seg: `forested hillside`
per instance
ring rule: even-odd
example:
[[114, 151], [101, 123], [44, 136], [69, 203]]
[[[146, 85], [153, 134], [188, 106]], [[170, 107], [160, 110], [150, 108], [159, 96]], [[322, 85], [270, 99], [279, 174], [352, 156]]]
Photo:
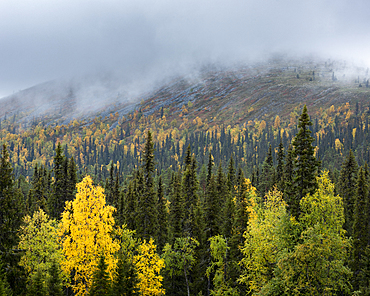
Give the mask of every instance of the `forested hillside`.
[[351, 295], [355, 292], [369, 293], [370, 216], [369, 185], [370, 138], [369, 123], [370, 110], [367, 71], [362, 69], [354, 80], [343, 76], [345, 65], [333, 63], [307, 63], [298, 65], [279, 61], [274, 64], [240, 68], [236, 70], [205, 69], [197, 78], [177, 78], [164, 86], [143, 95], [141, 103], [128, 112], [127, 103], [116, 103], [84, 114], [73, 111], [66, 117], [65, 105], [37, 113], [34, 109], [15, 111], [11, 97], [4, 106], [0, 130], [2, 149], [0, 169], [0, 202], [1, 252], [0, 295], [133, 295], [324, 295]]

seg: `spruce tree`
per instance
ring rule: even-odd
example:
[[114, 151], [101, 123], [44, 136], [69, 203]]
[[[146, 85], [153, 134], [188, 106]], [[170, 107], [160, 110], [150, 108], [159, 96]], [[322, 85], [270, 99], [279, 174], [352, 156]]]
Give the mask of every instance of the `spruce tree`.
[[277, 188], [281, 191], [283, 191], [284, 187], [284, 161], [285, 157], [284, 148], [281, 137], [280, 138], [280, 142], [278, 148], [277, 159], [276, 176], [276, 180]]
[[110, 296], [110, 292], [111, 288], [109, 275], [107, 271], [108, 266], [105, 260], [105, 256], [102, 254], [99, 261], [97, 268], [93, 276], [92, 284], [89, 291], [89, 296]]
[[129, 182], [127, 190], [124, 197], [123, 196], [124, 202], [124, 204], [120, 206], [123, 207], [123, 217], [121, 218], [127, 226], [127, 228], [132, 230], [136, 229], [136, 220], [137, 200], [136, 191], [137, 185], [137, 181], [135, 178], [134, 180]]
[[356, 198], [354, 207], [353, 224], [353, 253], [352, 270], [354, 274], [353, 281], [353, 286], [357, 291], [360, 287], [361, 271], [363, 267], [362, 262], [368, 242], [369, 237], [368, 226], [368, 214], [367, 210], [369, 202], [368, 197], [368, 185], [365, 174], [365, 170], [361, 167], [358, 173], [356, 193]]
[[298, 126], [299, 130], [292, 143], [293, 147], [295, 178], [294, 176], [295, 200], [291, 209], [291, 214], [296, 217], [299, 218], [300, 213], [299, 202], [307, 193], [313, 194], [317, 187], [317, 183], [316, 179], [319, 163], [314, 155], [314, 148], [312, 143], [315, 139], [311, 135], [311, 131], [309, 128], [312, 124], [308, 114], [306, 105], [304, 105], [302, 113], [300, 117]]
[[9, 161], [9, 155], [5, 143], [2, 148], [0, 160], [0, 252], [4, 264], [7, 268], [7, 280], [13, 292], [17, 292], [21, 287], [23, 283], [19, 279], [19, 270], [18, 263], [20, 258], [20, 254], [14, 250], [15, 246], [18, 245], [19, 238], [18, 235], [18, 231], [23, 222], [22, 219], [25, 211], [23, 194], [19, 189], [15, 188], [13, 169]]
[[342, 197], [344, 206], [345, 221], [344, 228], [347, 232], [348, 236], [352, 236], [353, 222], [353, 215], [357, 183], [356, 185], [357, 179], [358, 166], [353, 153], [351, 149], [348, 155], [342, 165], [340, 173], [339, 182], [339, 195]]
[[168, 223], [167, 204], [167, 200], [164, 196], [162, 180], [162, 178], [160, 175], [158, 183], [157, 198], [158, 213], [159, 227], [158, 237], [157, 248], [159, 252], [161, 252], [164, 246], [167, 241], [168, 235]]
[[275, 170], [273, 165], [272, 150], [271, 144], [270, 143], [267, 156], [262, 165], [262, 171], [261, 176], [259, 182], [259, 188], [258, 188], [261, 195], [263, 195], [269, 191], [272, 187], [274, 183], [275, 175]]
[[187, 236], [192, 236], [193, 232], [193, 221], [194, 219], [193, 214], [193, 210], [198, 197], [197, 192], [199, 188], [197, 176], [196, 174], [197, 166], [195, 158], [190, 155], [190, 147], [189, 145], [185, 158], [185, 162], [186, 166], [182, 178], [181, 186], [185, 209], [184, 226], [184, 230]]
[[151, 132], [148, 131], [146, 142], [144, 148], [142, 159], [142, 165], [141, 169], [143, 174], [144, 187], [143, 193], [137, 197], [139, 199], [137, 216], [138, 230], [138, 234], [140, 234], [141, 238], [149, 241], [150, 237], [157, 239], [158, 227], [158, 223], [157, 202], [156, 195], [154, 191], [154, 172], [155, 168], [154, 159], [154, 150]]
[[28, 289], [27, 294], [29, 296], [45, 296], [46, 294], [46, 288], [44, 284], [44, 280], [41, 270], [37, 270], [34, 274], [31, 275], [31, 279], [27, 291]]
[[119, 253], [116, 271], [114, 278], [113, 278], [111, 294], [113, 296], [129, 296], [138, 295], [139, 290], [137, 286], [139, 282], [138, 275], [135, 267], [132, 261], [127, 254]]
[[181, 193], [180, 177], [180, 173], [176, 173], [173, 181], [170, 199], [170, 208], [168, 221], [169, 225], [169, 240], [171, 244], [174, 243], [175, 239], [183, 236], [184, 234], [185, 205], [183, 197]]
[[48, 208], [51, 217], [55, 219], [59, 219], [62, 212], [63, 212], [67, 193], [66, 186], [65, 158], [63, 154], [60, 142], [59, 142], [55, 152], [53, 171], [54, 173], [54, 182], [52, 188], [52, 194], [49, 200]]
[[236, 176], [234, 165], [234, 160], [232, 156], [233, 155], [231, 155], [228, 167], [227, 182], [228, 189], [231, 194], [234, 194], [235, 190]]
[[294, 195], [293, 183], [294, 177], [294, 160], [293, 149], [291, 145], [290, 144], [287, 151], [286, 162], [285, 160], [284, 171], [284, 182], [283, 187], [284, 199], [288, 206], [288, 209], [290, 213], [295, 212], [297, 212], [297, 209], [293, 210], [293, 208], [297, 208], [298, 206], [297, 201]]
[[49, 279], [47, 283], [47, 291], [49, 296], [63, 296], [63, 291], [61, 277], [60, 270], [56, 262], [53, 262], [50, 268], [49, 273]]

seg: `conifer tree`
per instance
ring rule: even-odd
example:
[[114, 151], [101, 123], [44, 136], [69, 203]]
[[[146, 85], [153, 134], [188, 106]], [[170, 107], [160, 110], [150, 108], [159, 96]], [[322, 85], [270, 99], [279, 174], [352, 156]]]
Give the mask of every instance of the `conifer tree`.
[[135, 193], [136, 189], [137, 180], [136, 179], [134, 180], [129, 182], [126, 194], [125, 193], [124, 200], [125, 200], [124, 205], [121, 206], [124, 207], [123, 212], [123, 217], [121, 218], [127, 226], [127, 228], [132, 229], [130, 230], [136, 229], [136, 217], [137, 201], [137, 197]]
[[284, 183], [283, 187], [284, 199], [286, 201], [288, 208], [288, 210], [291, 214], [292, 210], [292, 207], [298, 207], [297, 203], [295, 203], [296, 199], [295, 199], [293, 187], [294, 173], [294, 158], [292, 145], [289, 145], [287, 152], [286, 161], [285, 160], [284, 171]]
[[56, 219], [60, 219], [60, 216], [64, 209], [66, 194], [66, 176], [64, 168], [65, 168], [65, 158], [62, 152], [61, 144], [59, 142], [55, 152], [53, 171], [54, 173], [54, 181], [52, 189], [52, 194], [49, 200], [48, 208], [51, 217]]
[[0, 159], [0, 252], [4, 265], [7, 266], [7, 280], [14, 293], [19, 287], [20, 282], [18, 278], [18, 265], [20, 254], [14, 251], [14, 247], [17, 245], [19, 240], [18, 235], [18, 230], [22, 224], [22, 218], [24, 214], [24, 201], [22, 193], [20, 190], [15, 188], [14, 180], [13, 169], [9, 161], [9, 155], [5, 143], [2, 148]]
[[66, 189], [67, 193], [67, 198], [66, 200], [70, 201], [74, 199], [76, 190], [77, 178], [77, 171], [76, 164], [73, 157], [72, 157], [69, 162], [68, 165], [68, 170], [66, 183], [67, 183]]
[[144, 189], [142, 194], [137, 196], [139, 201], [137, 212], [138, 233], [141, 237], [143, 239], [149, 240], [150, 237], [157, 238], [158, 226], [158, 221], [157, 204], [156, 195], [154, 191], [154, 171], [155, 167], [154, 162], [154, 150], [151, 132], [148, 131], [146, 142], [144, 148], [142, 160], [142, 165], [143, 179]]
[[280, 142], [278, 148], [277, 158], [276, 177], [276, 182], [277, 186], [280, 191], [283, 191], [284, 185], [284, 161], [285, 157], [284, 148], [281, 137], [280, 138]]
[[271, 144], [270, 143], [267, 156], [262, 165], [262, 170], [261, 177], [259, 181], [259, 191], [261, 195], [263, 195], [271, 189], [274, 183], [275, 175], [275, 170], [273, 165], [272, 150]]
[[139, 282], [137, 272], [135, 267], [132, 261], [126, 253], [120, 253], [118, 257], [118, 261], [117, 266], [116, 273], [113, 279], [111, 296], [132, 296], [138, 293], [139, 289], [137, 287]]
[[311, 143], [315, 140], [311, 135], [311, 132], [309, 128], [312, 124], [308, 114], [306, 105], [304, 105], [302, 113], [300, 117], [298, 126], [299, 130], [292, 143], [294, 148], [293, 152], [294, 158], [294, 165], [295, 175], [294, 177], [295, 199], [291, 206], [291, 214], [298, 218], [300, 214], [299, 201], [308, 193], [313, 194], [317, 186], [316, 176], [319, 163], [314, 155], [314, 148]]
[[191, 156], [190, 145], [189, 145], [186, 153], [185, 160], [185, 170], [183, 174], [182, 179], [181, 185], [184, 203], [185, 208], [184, 227], [185, 232], [188, 236], [192, 236], [193, 232], [193, 221], [194, 219], [193, 214], [193, 210], [198, 197], [197, 192], [199, 188], [198, 181], [196, 173], [197, 166], [195, 158]]
[[172, 193], [171, 193], [169, 217], [168, 221], [169, 223], [169, 239], [170, 243], [174, 242], [176, 238], [182, 237], [184, 233], [184, 229], [185, 209], [184, 200], [180, 190], [181, 190], [180, 181], [180, 173], [175, 173], [174, 180], [172, 186]]
[[92, 283], [89, 292], [89, 296], [110, 296], [110, 291], [111, 289], [110, 284], [110, 280], [109, 275], [107, 271], [108, 266], [106, 262], [105, 261], [105, 256], [102, 254], [100, 257], [98, 265], [96, 270], [93, 275]]
[[205, 223], [204, 208], [199, 196], [193, 211], [194, 220], [193, 237], [199, 242], [199, 246], [195, 251], [195, 255], [196, 261], [193, 268], [190, 273], [191, 280], [191, 288], [193, 292], [194, 290], [194, 295], [198, 295], [198, 293], [203, 292], [204, 294], [206, 288], [205, 284], [206, 280], [207, 256], [208, 252], [207, 251], [205, 228], [206, 227]]
[[353, 228], [353, 253], [352, 270], [354, 274], [353, 282], [353, 286], [357, 291], [360, 287], [360, 282], [362, 266], [362, 262], [368, 242], [369, 237], [368, 228], [368, 214], [367, 210], [369, 202], [368, 197], [368, 186], [367, 181], [365, 175], [365, 170], [361, 167], [358, 173], [356, 193], [356, 198], [354, 208], [354, 212], [353, 219], [354, 217]]
[[342, 165], [340, 173], [339, 182], [339, 194], [343, 199], [345, 217], [345, 221], [344, 228], [347, 232], [348, 236], [352, 236], [353, 224], [353, 215], [355, 199], [356, 194], [357, 178], [358, 166], [353, 153], [351, 149], [348, 155]]
[[59, 267], [55, 261], [54, 261], [51, 266], [49, 272], [49, 279], [47, 283], [47, 294], [50, 296], [63, 296], [63, 292], [62, 285], [61, 276]]
[[163, 248], [167, 240], [168, 236], [168, 222], [167, 205], [167, 200], [164, 196], [162, 180], [162, 176], [159, 177], [157, 194], [158, 216], [159, 223], [158, 242], [158, 249], [160, 252]]
[[231, 194], [232, 194], [235, 192], [235, 188], [234, 188], [236, 180], [236, 175], [234, 165], [234, 160], [232, 156], [233, 155], [231, 155], [228, 167], [227, 182], [228, 189]]
[[45, 296], [46, 294], [46, 288], [44, 284], [44, 280], [42, 272], [39, 270], [31, 276], [30, 283], [28, 287], [27, 295], [32, 296]]

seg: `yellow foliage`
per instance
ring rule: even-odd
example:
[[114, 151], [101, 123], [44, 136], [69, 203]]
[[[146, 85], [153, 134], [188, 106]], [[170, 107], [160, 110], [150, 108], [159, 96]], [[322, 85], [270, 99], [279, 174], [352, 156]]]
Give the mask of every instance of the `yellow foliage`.
[[92, 276], [98, 264], [99, 256], [104, 253], [108, 267], [107, 270], [111, 278], [116, 265], [116, 260], [113, 255], [119, 250], [119, 243], [112, 239], [111, 235], [115, 223], [112, 215], [115, 210], [112, 206], [106, 205], [103, 187], [93, 185], [91, 177], [87, 176], [81, 182], [77, 184], [77, 193], [75, 199], [66, 203], [65, 211], [62, 214], [62, 218], [58, 234], [62, 248], [64, 257], [61, 263], [62, 270], [69, 275], [73, 272], [73, 289], [76, 295], [86, 295], [92, 281]]
[[162, 282], [163, 278], [160, 274], [161, 269], [165, 267], [164, 259], [163, 261], [156, 252], [156, 245], [154, 245], [152, 237], [147, 244], [145, 240], [139, 247], [138, 254], [134, 256], [134, 263], [136, 267], [138, 274], [139, 281], [138, 286], [141, 295], [164, 295], [165, 291], [162, 287]]

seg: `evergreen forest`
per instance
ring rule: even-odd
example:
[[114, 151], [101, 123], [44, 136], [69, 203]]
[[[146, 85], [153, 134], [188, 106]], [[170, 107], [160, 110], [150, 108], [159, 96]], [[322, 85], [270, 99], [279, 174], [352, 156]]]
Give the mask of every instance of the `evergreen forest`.
[[161, 107], [149, 114], [140, 108], [122, 117], [117, 113], [95, 117], [89, 124], [84, 120], [75, 120], [67, 125], [48, 125], [41, 121], [25, 129], [17, 125], [15, 116], [2, 119], [0, 129], [1, 154], [0, 166], [0, 295], [295, 295], [370, 295], [370, 170], [368, 166], [370, 159], [370, 109], [365, 99], [352, 103], [336, 104], [320, 108], [300, 103], [289, 114], [251, 120], [241, 124], [189, 115], [193, 105], [191, 101], [179, 108], [175, 119], [170, 108]]

